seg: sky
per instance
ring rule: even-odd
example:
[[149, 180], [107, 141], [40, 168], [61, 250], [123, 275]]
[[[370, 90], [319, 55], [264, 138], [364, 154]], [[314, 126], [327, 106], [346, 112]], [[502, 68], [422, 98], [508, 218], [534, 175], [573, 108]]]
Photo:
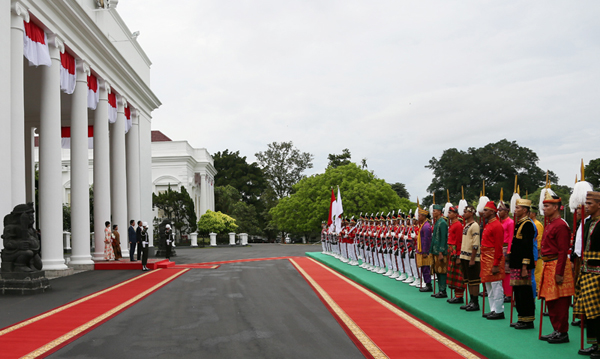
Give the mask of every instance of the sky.
[[324, 173], [328, 154], [339, 154], [348, 147], [355, 163], [366, 157], [369, 170], [390, 183], [403, 182], [414, 201], [425, 196], [433, 174], [425, 167], [432, 157], [439, 158], [448, 147], [463, 150], [507, 139], [537, 152], [540, 168], [555, 171], [561, 183], [572, 187], [581, 162], [600, 157], [600, 41], [600, 1], [460, 1], [251, 0], [226, 1], [220, 0], [120, 0], [117, 10], [132, 31], [140, 31], [138, 41], [151, 60], [151, 87], [163, 105], [153, 112], [152, 129], [161, 131], [174, 140], [186, 140], [213, 153], [227, 149], [255, 161], [255, 153], [266, 150], [270, 142], [292, 141], [299, 150], [314, 154], [314, 167], [305, 174]]

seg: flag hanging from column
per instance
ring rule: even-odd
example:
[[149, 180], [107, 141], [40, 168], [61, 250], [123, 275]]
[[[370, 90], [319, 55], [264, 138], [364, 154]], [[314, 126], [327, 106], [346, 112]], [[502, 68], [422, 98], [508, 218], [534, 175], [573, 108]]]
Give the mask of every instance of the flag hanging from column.
[[99, 99], [98, 85], [97, 78], [93, 75], [89, 75], [91, 76], [87, 76], [88, 93], [87, 98], [87, 105], [89, 109], [96, 110]]
[[130, 107], [128, 103], [127, 106], [124, 111], [126, 119], [126, 125], [125, 132], [128, 133], [128, 132], [132, 126], [131, 113]]
[[109, 94], [108, 95], [109, 116], [109, 123], [115, 123], [117, 119], [117, 109], [116, 96], [114, 92]]
[[[61, 127], [61, 147], [64, 149], [70, 149], [71, 138], [71, 128], [69, 127]], [[93, 149], [93, 126], [88, 126], [88, 149]]]
[[341, 195], [340, 190], [338, 185], [338, 190], [336, 203], [335, 204], [336, 208], [335, 213], [336, 213], [335, 224], [336, 230], [336, 234], [339, 234], [341, 231], [341, 216], [343, 213], [343, 208]]
[[24, 22], [24, 55], [28, 60], [30, 66], [38, 66], [40, 65], [51, 66], [51, 62], [46, 34], [41, 28], [32, 22]]
[[333, 230], [333, 226], [332, 228], [333, 223], [333, 219], [334, 213], [333, 214], [334, 209], [334, 205], [336, 201], [336, 200], [333, 188], [331, 191], [331, 197], [329, 211], [328, 223], [327, 224], [331, 232]]
[[76, 70], [75, 61], [74, 57], [69, 54], [65, 51], [64, 53], [61, 53], [61, 66], [60, 70], [61, 88], [65, 93], [69, 94], [73, 94], [76, 84]]

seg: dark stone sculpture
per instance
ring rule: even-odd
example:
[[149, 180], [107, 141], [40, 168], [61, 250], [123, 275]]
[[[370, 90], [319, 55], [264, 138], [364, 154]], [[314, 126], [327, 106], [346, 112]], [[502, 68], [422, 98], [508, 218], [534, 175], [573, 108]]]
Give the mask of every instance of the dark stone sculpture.
[[41, 245], [37, 231], [33, 228], [34, 220], [34, 209], [32, 203], [16, 205], [12, 212], [4, 217], [4, 231], [2, 235], [4, 248], [0, 255], [2, 260], [0, 276], [0, 290], [2, 294], [15, 293], [22, 294], [39, 293], [50, 289], [49, 281], [45, 276], [44, 270], [42, 272]]

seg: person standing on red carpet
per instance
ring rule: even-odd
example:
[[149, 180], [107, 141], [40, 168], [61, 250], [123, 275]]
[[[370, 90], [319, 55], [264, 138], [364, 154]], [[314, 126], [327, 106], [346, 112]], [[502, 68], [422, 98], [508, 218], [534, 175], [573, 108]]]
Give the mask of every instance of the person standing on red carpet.
[[550, 334], [539, 338], [553, 344], [569, 342], [568, 332], [569, 326], [569, 314], [570, 298], [574, 293], [574, 286], [571, 265], [568, 257], [571, 235], [569, 226], [560, 216], [561, 198], [556, 195], [552, 196], [547, 192], [543, 202], [544, 214], [548, 220], [542, 239], [541, 256], [543, 263], [543, 268], [538, 296], [546, 300], [549, 315], [554, 331]]
[[448, 217], [450, 224], [448, 231], [448, 251], [449, 255], [447, 275], [447, 285], [455, 291], [455, 297], [447, 300], [450, 304], [460, 304], [464, 303], [463, 296], [464, 292], [463, 279], [461, 268], [461, 260], [460, 258], [462, 243], [463, 224], [458, 220], [458, 206], [452, 206], [448, 212]]
[[143, 222], [142, 224], [143, 228], [141, 232], [141, 240], [140, 245], [142, 249], [142, 256], [141, 258], [143, 267], [143, 271], [148, 271], [147, 264], [148, 259], [149, 243], [149, 236], [147, 232], [148, 228], [148, 226], [147, 222]]
[[465, 282], [468, 286], [469, 294], [471, 299], [469, 304], [461, 306], [460, 308], [469, 311], [480, 311], [478, 299], [479, 299], [479, 287], [481, 282], [480, 275], [480, 226], [474, 219], [476, 211], [475, 207], [470, 205], [465, 208], [463, 215], [465, 221], [465, 225], [462, 234], [462, 240], [460, 256], [463, 276]]
[[114, 252], [112, 246], [112, 235], [110, 227], [110, 222], [106, 220], [105, 224], [104, 237], [104, 246], [105, 244], [104, 253], [104, 259], [108, 261], [114, 259]]
[[509, 254], [511, 245], [513, 237], [515, 226], [514, 220], [509, 217], [509, 209], [503, 201], [501, 200], [498, 205], [498, 216], [501, 223], [504, 231], [503, 254], [506, 259], [505, 264], [505, 276], [503, 280], [504, 300], [505, 303], [510, 303], [512, 294], [512, 287], [510, 284], [510, 275], [511, 271], [509, 265]]
[[123, 257], [122, 256], [120, 245], [120, 235], [118, 231], [118, 225], [113, 225], [112, 235], [111, 233], [112, 242], [111, 242], [114, 254], [114, 260], [118, 260]]
[[502, 285], [502, 281], [505, 275], [505, 259], [502, 251], [504, 239], [504, 230], [497, 216], [497, 207], [493, 201], [488, 201], [484, 208], [483, 215], [487, 223], [484, 228], [482, 236], [481, 249], [481, 270], [480, 274], [482, 283], [485, 283], [486, 288], [490, 305], [490, 312], [482, 315], [490, 320], [504, 319], [504, 294]]

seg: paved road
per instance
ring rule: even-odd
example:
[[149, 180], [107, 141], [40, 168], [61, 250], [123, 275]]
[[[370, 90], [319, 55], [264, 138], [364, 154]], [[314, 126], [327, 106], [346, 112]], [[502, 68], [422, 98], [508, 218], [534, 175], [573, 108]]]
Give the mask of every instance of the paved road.
[[[50, 356], [50, 358], [287, 358], [363, 358], [361, 354], [302, 277], [287, 260], [266, 261], [226, 264], [215, 270], [192, 269], [132, 307]], [[307, 251], [317, 251], [319, 246], [258, 244], [247, 248], [178, 248], [176, 263], [192, 263], [239, 259], [302, 255]], [[70, 277], [53, 280], [54, 292], [31, 298], [2, 298], [0, 305], [4, 317], [5, 303], [14, 306], [28, 305], [38, 310], [47, 307], [44, 299], [69, 293], [68, 298], [83, 294], [83, 289], [65, 289], [62, 283], [69, 282], [77, 286], [92, 280], [105, 283], [123, 280], [133, 275], [131, 271], [96, 271], [81, 273]], [[98, 290], [108, 286], [103, 283]]]

